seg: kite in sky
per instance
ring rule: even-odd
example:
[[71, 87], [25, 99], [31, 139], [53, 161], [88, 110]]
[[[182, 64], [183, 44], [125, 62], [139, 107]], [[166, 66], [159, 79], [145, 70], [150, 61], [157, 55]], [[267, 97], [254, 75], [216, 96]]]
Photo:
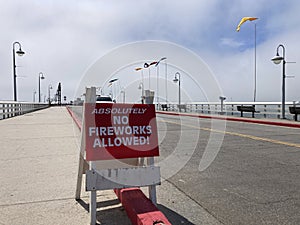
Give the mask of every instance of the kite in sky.
[[252, 21], [257, 19], [259, 18], [253, 17], [243, 17], [238, 25], [236, 29], [237, 32], [239, 32], [240, 28], [240, 26], [244, 23], [249, 20]]
[[151, 66], [152, 65], [154, 65], [158, 63], [155, 61], [151, 62], [150, 64], [146, 63], [144, 64], [144, 68], [147, 68]]
[[112, 86], [113, 83], [119, 79], [117, 78], [110, 80], [108, 84], [109, 87]]

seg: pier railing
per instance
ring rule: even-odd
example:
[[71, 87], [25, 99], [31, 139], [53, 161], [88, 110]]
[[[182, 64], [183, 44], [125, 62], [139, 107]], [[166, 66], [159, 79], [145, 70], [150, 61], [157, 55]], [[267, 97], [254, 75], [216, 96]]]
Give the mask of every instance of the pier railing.
[[20, 102], [0, 101], [0, 120], [20, 115], [31, 112], [49, 107], [49, 104], [43, 103], [38, 103]]
[[[190, 113], [214, 114], [221, 114], [231, 116], [240, 116], [240, 112], [237, 110], [237, 106], [255, 106], [255, 112], [256, 110], [255, 117], [258, 118], [274, 118], [278, 119], [281, 118], [282, 111], [281, 102], [224, 102], [222, 106], [220, 102], [195, 102], [189, 103], [179, 105], [174, 103], [168, 104], [158, 104], [156, 109], [161, 110], [178, 111]], [[286, 115], [287, 119], [293, 119], [293, 115], [289, 111], [289, 107], [294, 105], [296, 103], [290, 102], [286, 102], [285, 111], [286, 109]], [[251, 117], [252, 113], [243, 112], [245, 117]]]

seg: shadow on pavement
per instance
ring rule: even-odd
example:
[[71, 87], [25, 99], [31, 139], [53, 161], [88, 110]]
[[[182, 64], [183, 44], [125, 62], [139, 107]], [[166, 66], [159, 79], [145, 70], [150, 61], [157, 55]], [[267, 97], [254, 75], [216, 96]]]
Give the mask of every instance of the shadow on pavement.
[[[124, 209], [120, 204], [120, 202], [117, 198], [113, 200], [109, 200], [98, 202], [97, 203], [97, 221], [98, 221], [97, 225], [131, 225], [131, 223]], [[88, 213], [89, 211], [89, 203], [85, 202], [85, 200], [81, 199], [77, 200], [76, 200], [78, 204], [82, 206]], [[102, 208], [101, 211], [98, 209]], [[98, 222], [100, 221], [101, 223]]]
[[160, 211], [164, 214], [172, 225], [196, 225], [192, 223], [185, 218], [174, 211], [160, 204], [157, 205], [157, 206]]
[[[97, 220], [101, 222], [96, 224], [107, 225], [131, 225], [131, 223], [128, 217], [127, 216], [126, 212], [122, 206], [116, 206], [120, 204], [120, 203], [118, 199], [114, 199], [116, 200], [109, 200], [105, 201], [97, 202]], [[189, 221], [185, 218], [174, 211], [160, 204], [158, 204], [158, 208], [167, 218], [172, 225], [196, 225]], [[79, 204], [88, 212], [89, 212], [89, 203], [88, 203], [84, 201], [86, 200], [80, 199], [75, 201]], [[107, 209], [103, 209], [99, 212], [99, 208], [104, 208], [107, 207]]]
[[[107, 207], [115, 205], [120, 204], [120, 201], [117, 199], [113, 199], [115, 200], [110, 200], [99, 202], [97, 202], [97, 208], [100, 208]], [[75, 201], [79, 202], [77, 203], [80, 204], [88, 213], [89, 211], [89, 204], [84, 201], [85, 200], [79, 199]]]

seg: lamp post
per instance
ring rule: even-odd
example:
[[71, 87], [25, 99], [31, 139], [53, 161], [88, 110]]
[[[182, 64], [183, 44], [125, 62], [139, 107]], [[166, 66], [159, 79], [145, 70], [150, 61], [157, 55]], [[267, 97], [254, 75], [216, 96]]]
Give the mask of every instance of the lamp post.
[[141, 101], [143, 105], [144, 99], [143, 101], [144, 97], [144, 79], [143, 72], [143, 68], [139, 67], [138, 67], [134, 69], [136, 70], [134, 71], [141, 71], [141, 75], [142, 79], [141, 83], [139, 85], [139, 89], [143, 90], [142, 91], [141, 96]]
[[224, 102], [226, 99], [226, 97], [224, 96], [219, 96], [219, 98], [221, 101], [221, 110], [220, 114], [223, 115], [224, 114], [224, 110], [223, 112], [224, 108]]
[[141, 92], [141, 103], [144, 104], [144, 97], [145, 99], [144, 92], [144, 83], [142, 82], [140, 82], [138, 89], [141, 90], [142, 94]]
[[[113, 83], [119, 80], [118, 78], [113, 78], [115, 79], [111, 79], [109, 82], [109, 86], [111, 87], [111, 94], [113, 100], [117, 100], [115, 99], [113, 99], [116, 95], [116, 92], [115, 87], [113, 90]], [[115, 93], [113, 93], [114, 91]]]
[[50, 94], [50, 90], [54, 88], [51, 86], [53, 85], [49, 84], [48, 89], [48, 93], [49, 107], [51, 105]]
[[40, 85], [40, 81], [41, 79], [45, 79], [45, 78], [42, 72], [40, 72], [39, 75], [39, 83], [38, 81], [39, 87], [39, 104], [41, 102], [41, 98]]
[[146, 63], [144, 63], [144, 68], [148, 68], [149, 80], [149, 85], [148, 89], [150, 90], [151, 88], [150, 79], [151, 81], [150, 67], [150, 66], [155, 65], [158, 63], [155, 61], [151, 62], [150, 64]]
[[[271, 59], [275, 64], [280, 64], [282, 60], [283, 62], [282, 79], [282, 119], [285, 119], [285, 77], [286, 79], [285, 70], [285, 63], [286, 65], [285, 56], [285, 47], [281, 44], [279, 45], [278, 46], [276, 52], [276, 56]], [[278, 52], [279, 51], [279, 47], [281, 47], [282, 48], [283, 56], [280, 56]]]
[[123, 103], [125, 103], [125, 98], [126, 98], [125, 94], [126, 96], [125, 89], [123, 89], [123, 91], [122, 89], [120, 93], [123, 94]]
[[[181, 73], [177, 72], [176, 71], [175, 76], [173, 80], [176, 84], [178, 81], [179, 87], [179, 97], [178, 99], [179, 105], [178, 104], [179, 112], [181, 111], [180, 104], [181, 106], [181, 87], [180, 89], [181, 83], [180, 84], [181, 81], [180, 74]], [[177, 76], [178, 74], [178, 78]]]
[[149, 81], [148, 88], [150, 91], [150, 64], [146, 63], [144, 63], [144, 68], [148, 68]]
[[[16, 52], [19, 56], [23, 56], [25, 53], [21, 48], [21, 44], [18, 42], [14, 42], [13, 45], [13, 73], [14, 95], [14, 101], [17, 101], [17, 94], [16, 79], [17, 75], [16, 74], [16, 67], [15, 58], [15, 54]], [[15, 45], [18, 44], [19, 46], [19, 50], [17, 51], [15, 51]]]
[[36, 92], [34, 89], [33, 96], [33, 102], [35, 102], [35, 98]]
[[155, 65], [156, 68], [157, 66], [157, 94], [156, 92], [157, 100], [157, 107], [159, 107], [159, 67], [158, 66], [160, 62], [167, 59], [166, 57], [162, 57]]

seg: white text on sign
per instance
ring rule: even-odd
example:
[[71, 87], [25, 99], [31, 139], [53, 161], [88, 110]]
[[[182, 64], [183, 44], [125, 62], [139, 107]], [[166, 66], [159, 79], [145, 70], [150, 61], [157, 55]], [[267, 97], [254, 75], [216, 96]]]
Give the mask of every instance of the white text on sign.
[[[152, 133], [152, 129], [150, 125], [145, 126], [129, 126], [129, 116], [113, 116], [112, 120], [114, 126], [104, 127], [89, 127], [89, 137], [95, 137], [94, 141], [93, 148], [102, 147], [107, 147], [120, 146], [122, 145], [127, 146], [134, 145], [132, 146], [150, 144], [149, 137]], [[148, 135], [146, 136], [136, 136], [138, 135]], [[113, 136], [113, 138], [109, 137], [106, 136]]]

